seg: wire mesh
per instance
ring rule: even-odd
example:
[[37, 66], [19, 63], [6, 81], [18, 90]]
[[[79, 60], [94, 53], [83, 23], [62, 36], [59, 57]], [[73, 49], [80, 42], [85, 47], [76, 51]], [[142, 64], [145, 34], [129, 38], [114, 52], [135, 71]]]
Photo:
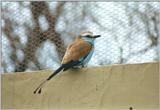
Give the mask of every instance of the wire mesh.
[[62, 58], [65, 52], [66, 47], [70, 43], [82, 32], [86, 31], [90, 31], [96, 34], [100, 34], [102, 37], [96, 40], [95, 45], [95, 50], [92, 58], [88, 65], [89, 66], [95, 66], [115, 64], [123, 64], [142, 63], [147, 62], [158, 61], [159, 57], [160, 27], [160, 3], [158, 2], [99, 2], [52, 2], [37, 1], [33, 2], [2, 2], [2, 9], [1, 7], [2, 15], [1, 24], [2, 32], [2, 73], [12, 72], [27, 71], [39, 70], [44, 69], [56, 69], [60, 64]]

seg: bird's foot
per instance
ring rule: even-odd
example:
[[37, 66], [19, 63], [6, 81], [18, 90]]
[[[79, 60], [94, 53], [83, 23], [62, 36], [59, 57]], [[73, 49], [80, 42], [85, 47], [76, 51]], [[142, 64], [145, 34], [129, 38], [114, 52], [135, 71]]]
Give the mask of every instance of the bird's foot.
[[88, 66], [86, 65], [82, 65], [82, 68], [86, 68]]
[[77, 66], [71, 67], [74, 69], [80, 69], [88, 66], [84, 65], [79, 65], [81, 66]]
[[75, 66], [71, 68], [75, 69], [80, 69], [82, 67], [78, 66]]

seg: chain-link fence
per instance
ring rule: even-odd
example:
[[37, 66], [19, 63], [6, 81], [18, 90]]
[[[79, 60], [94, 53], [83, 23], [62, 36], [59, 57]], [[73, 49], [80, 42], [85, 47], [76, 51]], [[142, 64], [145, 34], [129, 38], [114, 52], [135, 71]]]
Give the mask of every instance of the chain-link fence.
[[12, 72], [25, 71], [47, 69], [56, 69], [60, 64], [62, 58], [64, 54], [66, 46], [75, 39], [75, 37], [79, 35], [79, 33], [86, 31], [91, 31], [95, 34], [100, 34], [102, 37], [96, 40], [95, 47], [95, 51], [91, 60], [88, 65], [89, 66], [108, 65], [115, 64], [141, 63], [154, 61], [158, 61], [159, 57], [158, 58], [159, 54], [158, 50], [160, 46], [159, 44], [160, 38], [160, 2], [147, 2], [149, 3], [141, 2], [47, 2], [39, 1], [37, 2], [2, 2], [2, 9], [1, 7], [2, 15], [1, 25], [2, 31], [2, 73], [7, 72]]

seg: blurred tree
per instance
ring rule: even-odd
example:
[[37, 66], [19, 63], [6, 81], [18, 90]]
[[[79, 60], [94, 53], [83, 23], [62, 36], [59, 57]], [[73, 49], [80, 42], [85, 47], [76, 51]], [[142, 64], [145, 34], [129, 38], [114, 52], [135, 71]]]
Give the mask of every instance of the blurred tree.
[[[92, 57], [91, 64], [94, 65], [101, 65], [119, 63], [133, 63], [151, 61], [158, 61], [158, 51], [160, 36], [160, 12], [158, 7], [160, 7], [160, 3], [130, 3], [102, 2], [50, 2], [38, 1], [36, 2], [2, 2], [2, 44], [4, 44], [2, 50], [2, 54], [4, 58], [2, 62], [4, 72], [17, 71], [34, 70], [45, 69], [54, 66], [51, 65], [55, 63], [59, 64], [64, 54], [66, 45], [70, 43], [80, 32], [88, 30], [102, 35], [102, 37], [97, 40], [96, 43], [94, 56]], [[54, 44], [55, 49], [50, 54], [51, 48], [51, 44], [48, 43], [48, 40]], [[46, 43], [48, 47], [43, 49], [44, 43]], [[51, 60], [50, 62], [51, 66], [48, 66], [49, 60]], [[53, 53], [57, 53], [58, 58], [54, 56], [57, 56]], [[21, 40], [26, 38], [26, 42]], [[37, 53], [40, 49], [41, 52]]]
[[[50, 13], [48, 5], [47, 6], [46, 2], [31, 2], [30, 6], [32, 14], [33, 21], [34, 23], [34, 27], [32, 28], [25, 24], [24, 25], [27, 31], [28, 41], [25, 47], [22, 49], [24, 53], [24, 57], [23, 61], [19, 62], [17, 59], [17, 55], [16, 54], [17, 50], [17, 46], [15, 45], [20, 45], [22, 44], [18, 41], [21, 36], [18, 37], [11, 33], [13, 33], [14, 22], [10, 19], [4, 15], [3, 17], [3, 19], [5, 23], [4, 27], [2, 27], [3, 29], [3, 31], [7, 37], [11, 45], [12, 50], [12, 54], [10, 56], [15, 66], [15, 71], [24, 71], [27, 67], [28, 69], [29, 62], [33, 62], [37, 69], [41, 69], [40, 65], [35, 56], [35, 53], [38, 47], [40, 47], [41, 44], [48, 39], [52, 41], [56, 46], [56, 49], [58, 53], [59, 59], [61, 61], [63, 54], [64, 56], [65, 48], [63, 41], [60, 36], [61, 36], [60, 34], [55, 31], [55, 26], [57, 21], [63, 10], [63, 5], [64, 7], [65, 2], [58, 2], [57, 7], [56, 5], [55, 15], [53, 15]], [[39, 17], [43, 14], [46, 18], [49, 25], [49, 29], [43, 32], [40, 27], [39, 21]], [[2, 11], [3, 15], [8, 10], [3, 9]], [[20, 1], [19, 3], [21, 5], [22, 5]], [[21, 45], [20, 47], [22, 47]]]
[[[60, 59], [61, 61], [62, 57], [64, 54], [65, 49], [63, 41], [60, 37], [61, 35], [55, 31], [55, 27], [57, 20], [61, 14], [61, 13], [63, 9], [63, 5], [64, 7], [65, 2], [59, 2], [56, 8], [55, 15], [55, 16], [52, 15], [49, 10], [48, 5], [44, 2], [31, 2], [31, 9], [33, 18], [35, 25], [33, 29], [34, 30], [29, 30], [29, 27], [28, 29], [28, 33], [31, 35], [29, 35], [27, 44], [25, 49], [24, 50], [25, 58], [23, 62], [22, 61], [22, 66], [28, 64], [28, 61], [31, 61], [35, 63], [38, 68], [38, 69], [42, 69], [41, 68], [38, 61], [37, 60], [36, 56], [35, 58], [35, 53], [38, 47], [40, 47], [41, 44], [48, 39], [52, 41], [56, 46], [56, 49], [58, 53]], [[44, 15], [46, 17], [48, 24], [49, 22], [49, 26], [48, 30], [47, 30], [43, 32], [40, 27], [39, 20], [38, 20], [40, 15]], [[21, 65], [18, 68], [22, 69]], [[24, 70], [26, 68], [25, 66]], [[19, 72], [19, 69], [18, 70]]]
[[[129, 19], [130, 24], [129, 24], [132, 28], [133, 29], [137, 31], [135, 32], [143, 32], [145, 33], [145, 37], [148, 39], [149, 43], [150, 44], [141, 49], [137, 51], [132, 52], [127, 56], [129, 60], [129, 58], [138, 54], [144, 54], [149, 51], [149, 50], [154, 49], [155, 55], [154, 60], [157, 61], [159, 60], [159, 55], [158, 48], [160, 45], [159, 43], [160, 39], [160, 10], [158, 8], [160, 5], [159, 3], [156, 7], [153, 3], [144, 3], [143, 6], [144, 6], [142, 10], [141, 6], [142, 8], [142, 4], [134, 3], [132, 4], [127, 4], [126, 7]], [[139, 20], [139, 22], [136, 21]], [[130, 39], [131, 41], [133, 40], [131, 39]]]

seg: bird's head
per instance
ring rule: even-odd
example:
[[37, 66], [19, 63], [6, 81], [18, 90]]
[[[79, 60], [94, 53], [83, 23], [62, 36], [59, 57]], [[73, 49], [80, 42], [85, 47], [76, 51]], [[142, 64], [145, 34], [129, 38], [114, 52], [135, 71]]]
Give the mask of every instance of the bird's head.
[[94, 42], [95, 39], [100, 37], [102, 35], [93, 35], [93, 33], [88, 31], [87, 32], [83, 32], [80, 34], [80, 38], [84, 39], [86, 41], [90, 42]]
[[80, 35], [81, 38], [89, 38], [94, 39], [100, 37], [100, 35], [93, 35], [93, 33], [88, 31], [86, 32], [82, 32]]

